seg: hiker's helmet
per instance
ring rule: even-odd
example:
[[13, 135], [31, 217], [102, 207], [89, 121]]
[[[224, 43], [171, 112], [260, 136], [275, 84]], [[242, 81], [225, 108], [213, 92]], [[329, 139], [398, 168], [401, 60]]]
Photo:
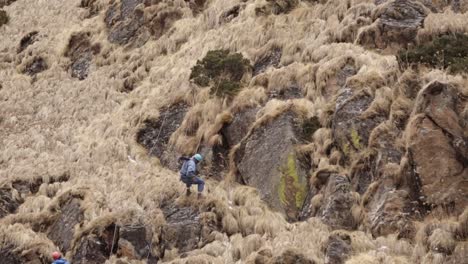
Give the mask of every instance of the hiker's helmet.
[[62, 255], [58, 252], [53, 252], [52, 254], [52, 258], [55, 260], [59, 259], [61, 256]]
[[203, 156], [202, 155], [197, 153], [198, 154], [196, 154], [192, 157], [199, 162], [201, 162], [203, 160]]

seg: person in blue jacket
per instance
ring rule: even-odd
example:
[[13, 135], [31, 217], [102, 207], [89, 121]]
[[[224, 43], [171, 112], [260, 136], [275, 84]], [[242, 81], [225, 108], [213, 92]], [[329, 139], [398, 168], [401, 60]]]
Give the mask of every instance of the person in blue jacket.
[[54, 262], [51, 264], [69, 264], [69, 262], [61, 257], [61, 254], [58, 252], [53, 252], [52, 255], [53, 260], [54, 258]]
[[198, 185], [198, 198], [200, 198], [204, 189], [205, 182], [199, 177], [197, 175], [197, 164], [201, 162], [203, 160], [203, 156], [202, 155], [197, 153], [193, 157], [186, 160], [183, 164], [180, 171], [180, 180], [186, 184], [187, 188], [187, 192], [186, 193], [188, 197], [191, 193], [190, 188], [193, 183], [194, 184]]

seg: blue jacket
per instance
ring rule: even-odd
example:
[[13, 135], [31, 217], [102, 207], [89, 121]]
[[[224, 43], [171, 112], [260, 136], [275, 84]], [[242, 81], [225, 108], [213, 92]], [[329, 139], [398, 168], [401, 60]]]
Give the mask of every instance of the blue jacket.
[[56, 260], [51, 264], [69, 264], [69, 262], [62, 258]]
[[180, 179], [183, 181], [187, 181], [185, 180], [191, 179], [196, 176], [197, 172], [196, 162], [195, 162], [193, 158], [192, 158], [183, 163], [180, 172]]

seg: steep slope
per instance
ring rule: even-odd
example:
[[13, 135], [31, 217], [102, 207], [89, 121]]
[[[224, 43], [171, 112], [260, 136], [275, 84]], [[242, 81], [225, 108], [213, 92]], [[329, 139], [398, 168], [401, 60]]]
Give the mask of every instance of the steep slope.
[[[0, 89], [0, 259], [6, 263], [49, 263], [52, 250], [60, 250], [74, 263], [346, 263], [465, 263], [468, 255], [468, 76], [468, 5], [466, 1], [272, 0], [94, 0], [0, 1]], [[208, 180], [205, 199], [183, 196], [184, 186], [178, 180], [177, 157], [201, 152], [206, 158], [201, 170]]]

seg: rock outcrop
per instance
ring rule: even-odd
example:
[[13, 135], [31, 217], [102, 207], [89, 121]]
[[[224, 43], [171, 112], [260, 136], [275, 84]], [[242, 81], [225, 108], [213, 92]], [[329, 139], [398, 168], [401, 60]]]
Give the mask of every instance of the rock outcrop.
[[65, 56], [70, 58], [71, 62], [70, 63], [69, 68], [71, 72], [71, 76], [79, 79], [80, 80], [84, 80], [88, 76], [89, 72], [89, 68], [92, 62], [93, 57], [100, 52], [100, 45], [96, 44], [92, 45], [90, 39], [90, 34], [85, 32], [80, 32], [82, 33], [73, 34], [70, 38], [65, 55]]
[[203, 221], [203, 218], [199, 210], [191, 207], [174, 205], [170, 205], [163, 208], [163, 212], [166, 219], [166, 223], [163, 227], [161, 232], [162, 246], [161, 244], [163, 255], [165, 250], [177, 249], [179, 253], [185, 253], [192, 250], [203, 247], [207, 243], [211, 242], [210, 233], [218, 228], [214, 224]]
[[334, 114], [332, 123], [333, 137], [345, 156], [349, 158], [352, 154], [360, 151], [367, 147], [370, 133], [375, 127], [386, 119], [386, 117], [382, 115], [378, 115], [371, 118], [362, 118], [362, 114], [368, 109], [373, 100], [371, 96], [364, 94], [353, 96], [351, 91], [345, 88], [338, 98], [336, 104], [336, 109]]
[[38, 73], [42, 72], [48, 69], [49, 66], [44, 58], [40, 56], [34, 56], [34, 57], [26, 62], [24, 68], [22, 69], [22, 73], [35, 77]]
[[14, 197], [13, 198], [12, 190], [11, 188], [3, 187], [1, 188], [0, 189], [0, 218], [2, 218], [9, 214], [11, 214], [15, 212], [22, 202], [22, 199], [18, 199]]
[[408, 138], [407, 145], [411, 160], [421, 180], [421, 190], [425, 197], [425, 202], [434, 207], [443, 207], [450, 213], [460, 213], [468, 204], [467, 194], [468, 186], [466, 182], [468, 158], [468, 147], [466, 135], [466, 123], [461, 119], [463, 109], [466, 104], [466, 99], [448, 84], [433, 82], [420, 92], [417, 99], [416, 113], [408, 127]]
[[370, 26], [363, 28], [358, 37], [357, 42], [362, 45], [367, 47], [383, 49], [393, 45], [406, 47], [410, 43], [414, 43], [419, 28], [422, 27], [427, 12], [424, 6], [418, 2], [402, 0], [395, 0], [383, 4], [373, 15], [375, 22]]
[[59, 248], [63, 252], [68, 252], [71, 248], [71, 244], [73, 240], [75, 233], [75, 226], [79, 224], [83, 221], [83, 213], [80, 207], [80, 199], [76, 198], [72, 198], [64, 203], [60, 208], [59, 216], [58, 217], [53, 224], [49, 227], [48, 236]]
[[352, 230], [356, 228], [358, 224], [358, 220], [354, 214], [359, 201], [353, 193], [349, 179], [345, 176], [334, 174], [330, 174], [322, 176], [327, 178], [326, 187], [322, 187], [319, 195], [323, 196], [322, 202], [319, 208], [316, 212], [316, 216], [319, 216], [322, 220], [324, 222], [334, 229], [341, 229]]
[[284, 213], [291, 220], [297, 219], [299, 213], [302, 209], [308, 190], [308, 169], [306, 163], [302, 162], [299, 155], [295, 150], [295, 146], [301, 143], [302, 139], [302, 125], [295, 114], [291, 112], [287, 112], [272, 120], [267, 124], [254, 129], [250, 135], [242, 141], [240, 147], [235, 154], [235, 162], [238, 170], [239, 180], [243, 183], [257, 188], [260, 192], [262, 197], [271, 207]]
[[171, 148], [168, 144], [172, 134], [178, 129], [182, 122], [188, 109], [187, 105], [183, 103], [178, 103], [161, 109], [158, 119], [154, 120], [145, 120], [145, 126], [137, 132], [136, 141], [143, 146], [148, 149], [150, 155], [153, 155], [159, 158], [162, 164], [173, 170], [179, 170], [177, 161], [178, 157], [178, 153]]
[[182, 12], [170, 1], [157, 1], [153, 4], [151, 1], [135, 0], [123, 0], [115, 2], [106, 10], [105, 23], [109, 31], [108, 40], [112, 43], [123, 45], [131, 43], [137, 47], [143, 45], [152, 37], [158, 39], [171, 28], [174, 22], [182, 17]]
[[78, 242], [70, 262], [81, 264], [89, 263], [94, 264], [103, 263], [113, 254], [117, 253], [118, 247], [119, 235], [119, 228], [116, 224], [111, 224], [105, 228], [101, 233], [93, 232], [88, 235], [81, 238]]
[[38, 31], [32, 31], [23, 37], [20, 42], [19, 46], [17, 50], [17, 53], [21, 53], [22, 51], [26, 50], [27, 47], [31, 45], [38, 40]]

